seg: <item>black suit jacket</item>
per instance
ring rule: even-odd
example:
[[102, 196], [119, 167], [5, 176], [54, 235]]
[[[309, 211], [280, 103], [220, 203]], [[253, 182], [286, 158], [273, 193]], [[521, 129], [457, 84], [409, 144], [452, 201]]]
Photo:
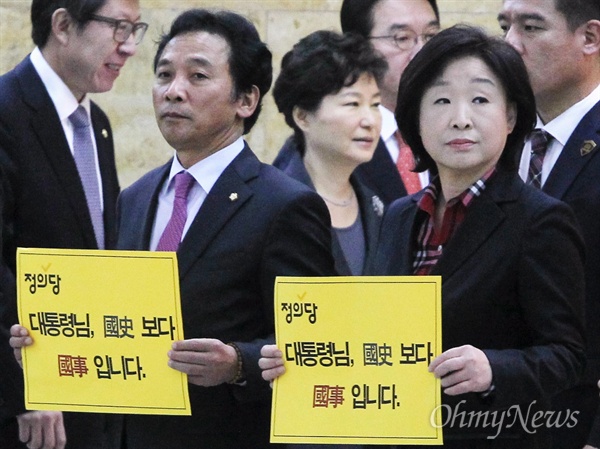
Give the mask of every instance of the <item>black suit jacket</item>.
[[[83, 188], [56, 110], [28, 56], [16, 68], [0, 77], [0, 163], [2, 178], [4, 206], [2, 220], [2, 269], [15, 273], [15, 252], [17, 247], [32, 247], [93, 249], [97, 247]], [[107, 117], [96, 105], [92, 103], [91, 116], [95, 134], [103, 186], [105, 234], [107, 248], [114, 247], [116, 236], [114, 231], [116, 202], [119, 190], [111, 130]], [[65, 413], [65, 421], [69, 448], [84, 449], [105, 447], [105, 419], [97, 415]], [[3, 323], [16, 323], [14, 284], [0, 284], [0, 292], [4, 298], [0, 304], [0, 313]]]
[[[444, 350], [468, 344], [483, 350], [491, 363], [495, 393], [485, 401], [477, 393], [443, 398], [448, 410], [469, 412], [505, 410], [520, 404], [524, 417], [533, 401], [531, 417], [538, 407], [546, 411], [549, 396], [576, 384], [584, 367], [583, 304], [584, 288], [582, 263], [584, 248], [573, 214], [568, 206], [524, 184], [516, 174], [497, 172], [489, 181], [481, 196], [473, 200], [462, 223], [444, 249], [443, 254], [431, 274], [442, 276], [442, 341]], [[393, 202], [384, 218], [380, 240], [372, 275], [412, 275], [413, 254], [418, 226], [422, 218], [417, 202], [422, 193]], [[484, 427], [482, 417], [477, 425], [460, 427], [461, 420], [459, 416], [445, 427], [445, 438], [451, 440], [456, 437], [484, 439], [500, 430], [490, 425]], [[523, 448], [549, 447], [541, 438], [541, 429], [529, 436], [519, 423], [510, 427], [504, 426], [497, 439], [518, 438], [506, 447]], [[514, 408], [512, 416], [507, 418], [511, 422], [516, 417]]]
[[[23, 382], [21, 370], [14, 357], [11, 349], [8, 343], [9, 336], [7, 330], [12, 323], [9, 322], [0, 327], [0, 430], [7, 421], [24, 412], [23, 395]], [[15, 281], [13, 274], [4, 265], [0, 264], [0, 285], [4, 286], [0, 291], [0, 304], [9, 301], [14, 304], [14, 298], [5, 296], [3, 291], [8, 290], [12, 292], [16, 289], [14, 285]], [[3, 189], [2, 182], [0, 182], [0, 254], [2, 254], [2, 221], [3, 199]], [[0, 176], [2, 176], [2, 171], [0, 166]]]
[[[234, 342], [241, 351], [246, 382], [244, 386], [224, 384], [208, 388], [190, 385], [191, 417], [129, 415], [124, 418], [128, 449], [221, 449], [239, 448], [256, 449], [268, 447], [271, 390], [268, 383], [262, 380], [258, 362], [260, 349], [265, 343], [273, 342], [274, 323], [273, 308], [274, 283], [276, 276], [318, 276], [335, 274], [330, 249], [330, 220], [326, 206], [316, 193], [272, 167], [261, 163], [247, 146], [221, 174], [209, 193], [177, 251], [185, 338], [215, 338], [225, 342]], [[170, 162], [146, 175], [122, 193], [119, 202], [119, 230], [118, 249], [148, 250], [156, 211], [158, 194], [170, 171]]]
[[[583, 401], [588, 402], [587, 397], [593, 396], [597, 402], [598, 397], [596, 384], [600, 378], [600, 326], [598, 322], [600, 318], [600, 103], [597, 103], [580, 122], [570, 137], [543, 187], [544, 192], [569, 204], [574, 211], [582, 231], [586, 249], [585, 277], [586, 287], [586, 320], [587, 354], [588, 362], [582, 383], [585, 388], [571, 397], [572, 403], [567, 397], [564, 406], [580, 408], [584, 406], [577, 403], [579, 394], [586, 396]], [[590, 441], [595, 447], [600, 446], [600, 414], [598, 413]], [[596, 411], [584, 410], [585, 415]], [[563, 403], [562, 398], [557, 404]], [[595, 404], [588, 405], [593, 408]]]
[[[371, 260], [374, 256], [380, 229], [382, 217], [384, 212], [384, 204], [374, 192], [363, 184], [363, 183], [354, 173], [351, 177], [351, 182], [357, 196], [361, 215], [365, 238], [366, 255], [365, 258], [365, 268], [371, 264]], [[315, 190], [313, 183], [304, 165], [302, 157], [299, 152], [292, 152], [286, 166], [283, 170], [287, 175], [299, 181]], [[347, 262], [341, 245], [334, 230], [332, 233], [332, 252], [335, 262], [336, 273], [341, 276], [350, 276], [351, 272]]]
[[[407, 192], [405, 188], [395, 163], [392, 159], [382, 139], [379, 139], [378, 144], [371, 160], [358, 166], [355, 173], [360, 182], [369, 189], [383, 201], [385, 205], [389, 204], [399, 198], [406, 196]], [[296, 153], [299, 153], [294, 137], [290, 136], [286, 141], [273, 162], [274, 166], [284, 171]]]

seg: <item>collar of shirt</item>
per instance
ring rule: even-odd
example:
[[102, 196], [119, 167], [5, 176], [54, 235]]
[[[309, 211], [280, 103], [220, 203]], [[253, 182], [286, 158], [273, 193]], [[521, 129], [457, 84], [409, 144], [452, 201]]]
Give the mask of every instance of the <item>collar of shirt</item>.
[[187, 169], [182, 166], [175, 153], [171, 167], [168, 181], [166, 184], [166, 194], [170, 193], [174, 188], [173, 180], [176, 174], [185, 170], [193, 176], [196, 181], [202, 188], [205, 193], [208, 194], [220, 176], [227, 167], [243, 150], [245, 145], [243, 140], [240, 136], [235, 142], [193, 165]]
[[418, 229], [413, 256], [413, 275], [428, 275], [441, 257], [444, 245], [451, 239], [463, 221], [468, 207], [474, 198], [480, 195], [489, 179], [496, 172], [494, 167], [462, 193], [458, 196], [449, 200], [439, 230], [434, 227], [435, 208], [439, 190], [441, 188], [439, 178], [435, 178], [428, 186], [418, 204], [419, 209], [425, 212], [423, 220]]
[[158, 197], [158, 204], [153, 226], [150, 242], [150, 250], [155, 250], [170, 218], [173, 208], [175, 184], [173, 180], [176, 174], [184, 170], [191, 174], [196, 181], [189, 193], [187, 199], [187, 217], [182, 236], [185, 236], [208, 194], [222, 173], [233, 160], [243, 150], [245, 145], [241, 137], [233, 143], [190, 167], [186, 170], [179, 161], [176, 154], [172, 162], [168, 179], [162, 187]]
[[[69, 88], [47, 62], [37, 46], [32, 52], [30, 56], [30, 60], [39, 76], [49, 95], [56, 111], [59, 117], [63, 132], [72, 155], [74, 155], [74, 128], [69, 118], [79, 105], [83, 106], [87, 113], [90, 124], [91, 120], [90, 110], [91, 106], [89, 96], [86, 95], [80, 104]], [[97, 146], [92, 127], [90, 127], [89, 131], [94, 151], [96, 173], [100, 195], [100, 202], [102, 210], [104, 206], [104, 199], [102, 187], [102, 176], [100, 170], [97, 150]]]
[[[543, 162], [541, 182], [543, 186], [551, 171], [559, 157], [565, 145], [580, 122], [583, 118], [600, 100], [600, 84], [590, 94], [555, 118], [551, 121], [544, 125], [538, 115], [536, 127], [547, 131], [552, 137], [547, 149]], [[521, 157], [519, 168], [519, 174], [522, 179], [526, 180], [528, 175], [531, 152], [531, 144], [529, 139], [525, 144]]]
[[561, 114], [545, 125], [544, 126], [538, 116], [538, 123], [537, 127], [540, 127], [552, 135], [554, 139], [564, 146], [579, 123], [583, 118], [600, 100], [600, 84], [586, 97], [572, 106]]
[[[382, 118], [382, 126], [380, 136], [384, 143], [392, 160], [395, 164], [398, 159], [400, 150], [396, 138], [395, 134], [398, 129], [397, 123], [393, 112], [381, 105], [379, 107]], [[427, 171], [418, 173], [421, 184], [423, 187], [429, 184], [429, 175]]]
[[382, 125], [380, 135], [382, 140], [386, 141], [390, 138], [394, 136], [394, 134], [398, 129], [397, 123], [393, 112], [384, 107], [385, 106], [380, 105], [379, 108], [381, 114], [382, 120]]
[[[77, 100], [71, 91], [61, 78], [56, 73], [44, 58], [37, 46], [30, 55], [30, 59], [34, 67], [41, 79], [52, 101], [62, 123], [69, 123], [68, 118], [76, 109], [80, 104]], [[89, 117], [90, 111], [90, 98], [86, 95], [82, 101], [81, 104], [86, 110]]]
[[397, 123], [393, 112], [381, 105], [379, 107], [382, 119], [382, 125], [380, 135], [381, 138], [385, 144], [388, 151], [394, 163], [398, 158], [399, 154], [399, 149], [395, 134], [398, 129]]
[[[477, 181], [459, 195], [447, 201], [448, 207], [452, 207], [460, 202], [466, 209], [474, 198], [481, 195], [488, 181], [496, 171], [495, 166], [489, 170]], [[439, 177], [436, 176], [426, 188], [421, 198], [418, 203], [418, 207], [432, 217], [434, 216], [436, 202], [438, 197], [438, 192], [441, 187]]]

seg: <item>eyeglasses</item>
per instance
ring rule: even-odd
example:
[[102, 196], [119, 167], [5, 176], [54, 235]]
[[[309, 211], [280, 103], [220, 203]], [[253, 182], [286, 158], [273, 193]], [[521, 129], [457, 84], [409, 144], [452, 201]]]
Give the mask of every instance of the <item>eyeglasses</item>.
[[400, 50], [404, 51], [408, 51], [413, 49], [417, 44], [420, 37], [424, 44], [437, 34], [438, 30], [433, 30], [420, 35], [410, 30], [404, 30], [396, 33], [392, 35], [380, 36], [371, 36], [370, 39], [388, 39], [392, 41]]
[[136, 46], [141, 42], [148, 28], [148, 24], [143, 22], [134, 23], [128, 20], [122, 19], [116, 19], [94, 14], [89, 16], [89, 20], [93, 20], [110, 24], [114, 30], [113, 38], [116, 42], [121, 44], [126, 42], [132, 33], [134, 36]]

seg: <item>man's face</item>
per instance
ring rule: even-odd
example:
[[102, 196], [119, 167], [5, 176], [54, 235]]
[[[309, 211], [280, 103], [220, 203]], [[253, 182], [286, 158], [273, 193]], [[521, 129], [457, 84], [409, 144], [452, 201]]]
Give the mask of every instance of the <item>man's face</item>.
[[[60, 71], [61, 76], [73, 93], [79, 99], [87, 93], [96, 93], [109, 91], [128, 58], [135, 54], [136, 46], [132, 35], [125, 43], [119, 44], [113, 38], [114, 29], [110, 24], [91, 20], [84, 24], [84, 29], [78, 30], [74, 21], [70, 27], [63, 54]], [[109, 0], [94, 14], [116, 19], [124, 19], [134, 22], [139, 21], [140, 13], [138, 0]]]
[[227, 145], [241, 134], [243, 128], [242, 97], [235, 98], [233, 81], [230, 72], [229, 60], [230, 50], [228, 42], [220, 36], [202, 31], [182, 34], [175, 37], [165, 46], [157, 65], [153, 90], [153, 98], [155, 113], [158, 125], [167, 142], [180, 153], [196, 154], [204, 158]]
[[571, 90], [577, 89], [586, 72], [582, 67], [583, 60], [582, 45], [585, 41], [585, 37], [582, 33], [582, 27], [574, 31], [570, 31], [565, 17], [556, 10], [554, 0], [505, 0], [497, 21], [505, 34], [505, 38], [521, 55], [527, 68], [538, 106], [557, 101], [568, 96]]
[[399, 83], [401, 75], [410, 61], [422, 47], [425, 41], [439, 31], [440, 26], [433, 9], [427, 0], [380, 0], [372, 10], [373, 28], [370, 33], [371, 37], [407, 34], [418, 36], [418, 40], [410, 50], [401, 50], [392, 39], [371, 39], [372, 44], [385, 58], [389, 66], [381, 86], [382, 96], [382, 104], [391, 111], [395, 110]]

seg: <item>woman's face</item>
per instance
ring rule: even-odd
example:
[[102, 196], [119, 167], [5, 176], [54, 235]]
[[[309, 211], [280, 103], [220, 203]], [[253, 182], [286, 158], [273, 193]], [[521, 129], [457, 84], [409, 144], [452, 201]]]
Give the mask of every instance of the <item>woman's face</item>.
[[294, 111], [294, 117], [298, 126], [303, 131], [306, 143], [306, 156], [310, 153], [322, 160], [355, 168], [358, 165], [371, 159], [378, 142], [381, 126], [381, 116], [378, 107], [380, 103], [380, 91], [374, 77], [363, 73], [353, 85], [343, 88], [338, 92], [324, 97], [318, 109], [314, 112], [306, 112], [298, 109]]
[[436, 164], [442, 180], [447, 176], [458, 177], [468, 182], [475, 182], [497, 163], [504, 149], [507, 137], [513, 130], [516, 118], [515, 106], [507, 103], [504, 87], [501, 82], [483, 61], [475, 57], [469, 56], [450, 63], [443, 72], [424, 93], [420, 107], [420, 133], [424, 147]]

